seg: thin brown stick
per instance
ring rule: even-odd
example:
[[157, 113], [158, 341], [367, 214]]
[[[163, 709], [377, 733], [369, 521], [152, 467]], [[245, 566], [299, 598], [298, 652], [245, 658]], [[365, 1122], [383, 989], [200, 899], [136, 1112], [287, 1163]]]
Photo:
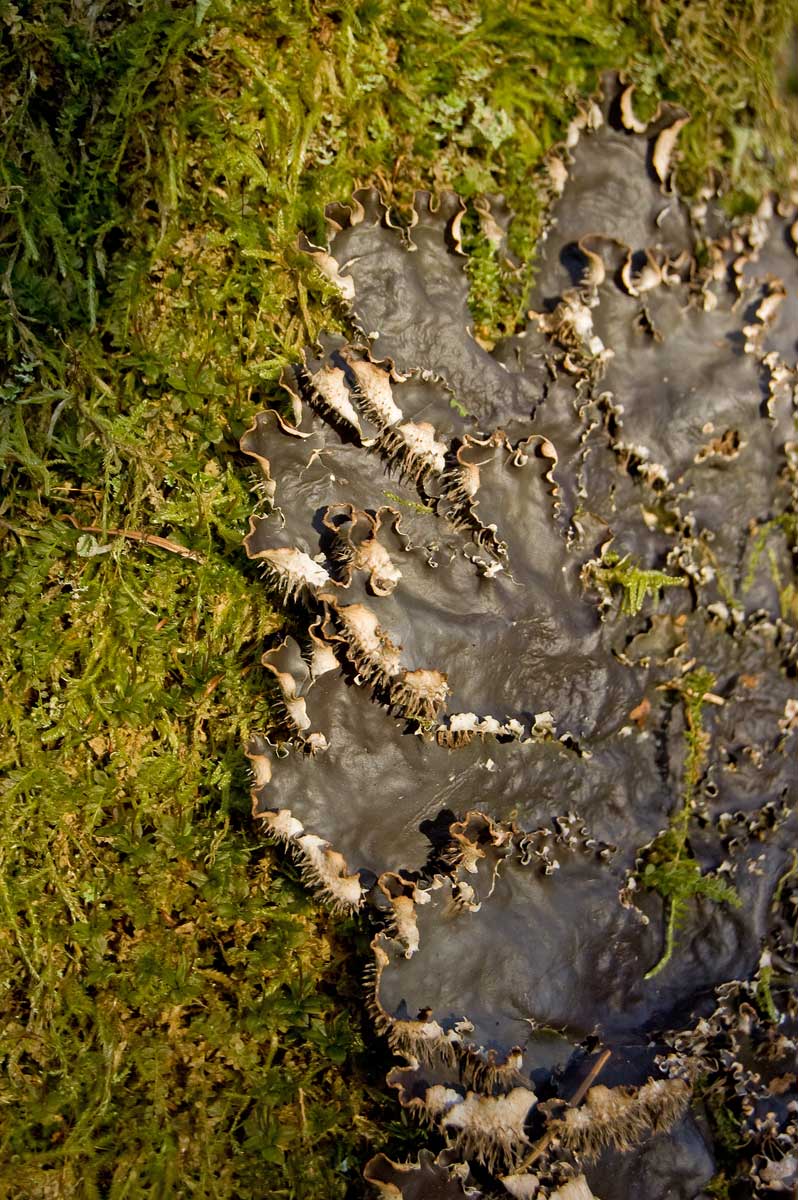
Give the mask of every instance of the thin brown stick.
[[[605, 1049], [593, 1065], [585, 1078], [569, 1102], [571, 1107], [577, 1107], [582, 1101], [611, 1056], [612, 1052], [610, 1049]], [[545, 1150], [553, 1139], [555, 1133], [548, 1131], [533, 1146], [529, 1154], [524, 1158], [514, 1174], [521, 1174], [527, 1170]]]
[[177, 543], [162, 537], [135, 530], [109, 529], [93, 525], [81, 525], [72, 514], [64, 514], [59, 516], [59, 520], [70, 521], [75, 528], [82, 532], [127, 538], [138, 542], [144, 545], [151, 545], [196, 562], [203, 562], [202, 557], [195, 552]]
[[582, 1101], [611, 1056], [612, 1052], [610, 1049], [605, 1049], [598, 1058], [578, 1089], [575, 1093], [570, 1102], [571, 1107], [576, 1107]]

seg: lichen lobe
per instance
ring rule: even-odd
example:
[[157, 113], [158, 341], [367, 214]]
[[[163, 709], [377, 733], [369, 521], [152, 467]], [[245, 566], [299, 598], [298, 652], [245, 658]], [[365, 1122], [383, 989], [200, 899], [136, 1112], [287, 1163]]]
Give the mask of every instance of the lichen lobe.
[[[399, 226], [374, 190], [330, 211], [330, 245], [307, 250], [349, 307], [356, 336], [324, 338], [284, 380], [286, 405], [261, 415], [242, 443], [262, 471], [263, 512], [252, 522], [246, 549], [289, 611], [296, 639], [266, 652], [277, 724], [250, 745], [255, 812], [272, 836], [291, 847], [309, 881], [341, 909], [368, 903], [380, 920], [369, 987], [373, 1016], [403, 1063], [390, 1076], [401, 1103], [444, 1137], [449, 1155], [403, 1166], [377, 1156], [366, 1175], [383, 1196], [453, 1196], [480, 1194], [614, 1200], [646, 1177], [649, 1200], [698, 1196], [714, 1170], [711, 1127], [702, 1115], [722, 1099], [745, 1125], [750, 1195], [775, 1195], [792, 1181], [798, 1089], [775, 1028], [794, 1019], [787, 993], [762, 973], [762, 948], [795, 976], [785, 911], [798, 790], [796, 522], [796, 209], [790, 200], [767, 199], [752, 217], [726, 223], [678, 197], [672, 179], [685, 113], [664, 104], [648, 123], [637, 116], [632, 89], [614, 80], [581, 114], [550, 163], [552, 206], [523, 329], [489, 351], [471, 336], [460, 230], [465, 205], [456, 196], [419, 194], [410, 227]], [[490, 236], [503, 236], [485, 203], [476, 210]]]

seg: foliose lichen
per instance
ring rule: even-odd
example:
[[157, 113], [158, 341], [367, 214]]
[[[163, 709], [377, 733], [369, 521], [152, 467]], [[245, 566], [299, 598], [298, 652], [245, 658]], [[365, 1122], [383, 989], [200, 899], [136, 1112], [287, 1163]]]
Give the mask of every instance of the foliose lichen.
[[[552, 200], [524, 328], [488, 349], [471, 336], [460, 199], [419, 194], [410, 226], [400, 226], [373, 190], [329, 210], [330, 245], [304, 247], [350, 308], [351, 335], [324, 338], [284, 380], [285, 404], [261, 413], [242, 445], [262, 469], [263, 510], [253, 519], [246, 549], [292, 614], [294, 637], [266, 652], [280, 720], [250, 745], [256, 817], [293, 851], [321, 895], [345, 910], [369, 904], [379, 924], [368, 986], [373, 1017], [403, 1063], [388, 1077], [402, 1104], [435, 1129], [449, 1150], [406, 1166], [375, 1158], [366, 1176], [386, 1197], [546, 1196], [569, 1200], [698, 1197], [717, 1169], [721, 1139], [710, 1115], [729, 1108], [741, 1137], [738, 1195], [774, 1195], [794, 1186], [798, 1092], [794, 1058], [796, 730], [794, 562], [798, 302], [796, 198], [766, 198], [754, 216], [729, 223], [709, 193], [690, 207], [671, 189], [671, 162], [687, 113], [666, 104], [646, 123], [635, 114], [633, 88], [608, 79], [601, 99], [585, 105], [540, 182]], [[475, 209], [506, 256], [504, 206]]]

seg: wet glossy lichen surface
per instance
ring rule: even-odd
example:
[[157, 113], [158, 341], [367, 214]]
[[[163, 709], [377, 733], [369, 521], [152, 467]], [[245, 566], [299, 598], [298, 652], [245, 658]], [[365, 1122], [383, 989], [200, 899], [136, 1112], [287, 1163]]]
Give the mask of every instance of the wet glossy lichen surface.
[[[280, 719], [250, 745], [257, 819], [290, 848], [325, 898], [344, 909], [368, 904], [377, 925], [369, 1005], [400, 1060], [390, 1079], [402, 1104], [430, 1124], [449, 1149], [405, 1166], [377, 1158], [366, 1173], [379, 1195], [698, 1198], [718, 1166], [717, 1111], [726, 1112], [750, 1167], [750, 1195], [784, 1193], [796, 1184], [795, 917], [798, 705], [794, 568], [798, 450], [795, 431], [798, 271], [794, 201], [768, 197], [754, 216], [729, 224], [710, 195], [689, 207], [671, 188], [670, 161], [687, 114], [665, 105], [648, 124], [635, 117], [632, 91], [610, 83], [601, 102], [586, 106], [548, 168], [551, 203], [524, 330], [493, 346], [473, 338], [460, 227], [465, 206], [454, 196], [418, 195], [411, 226], [399, 225], [372, 190], [330, 210], [330, 245], [306, 248], [348, 305], [352, 335], [325, 337], [285, 379], [285, 403], [261, 414], [242, 444], [261, 468], [263, 500], [246, 545], [292, 613], [295, 636], [267, 653]], [[485, 231], [505, 253], [506, 227], [483, 205]]]

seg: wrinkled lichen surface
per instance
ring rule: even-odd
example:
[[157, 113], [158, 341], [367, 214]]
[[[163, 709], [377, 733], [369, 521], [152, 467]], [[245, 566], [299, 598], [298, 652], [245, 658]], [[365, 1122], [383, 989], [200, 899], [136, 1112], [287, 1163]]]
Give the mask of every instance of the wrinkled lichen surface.
[[[286, 405], [261, 413], [242, 445], [262, 467], [264, 511], [253, 519], [246, 549], [294, 615], [294, 636], [266, 655], [281, 718], [250, 745], [256, 814], [273, 836], [290, 846], [321, 893], [342, 909], [369, 904], [380, 922], [369, 989], [375, 1021], [403, 1061], [389, 1078], [403, 1105], [433, 1126], [450, 1147], [443, 1158], [402, 1166], [375, 1159], [366, 1175], [384, 1196], [699, 1197], [721, 1154], [706, 1114], [714, 1106], [730, 1113], [750, 1164], [749, 1194], [775, 1194], [795, 1186], [794, 902], [797, 696], [794, 586], [797, 216], [793, 200], [767, 197], [754, 217], [729, 225], [709, 194], [689, 209], [671, 187], [670, 161], [686, 112], [663, 105], [648, 123], [636, 116], [632, 89], [608, 79], [601, 102], [587, 104], [547, 169], [551, 206], [523, 331], [493, 347], [480, 344], [471, 332], [458, 198], [418, 195], [410, 227], [399, 226], [373, 190], [329, 211], [330, 245], [306, 248], [349, 305], [354, 336], [324, 338], [285, 379]], [[482, 206], [483, 225], [504, 254], [507, 223]]]

